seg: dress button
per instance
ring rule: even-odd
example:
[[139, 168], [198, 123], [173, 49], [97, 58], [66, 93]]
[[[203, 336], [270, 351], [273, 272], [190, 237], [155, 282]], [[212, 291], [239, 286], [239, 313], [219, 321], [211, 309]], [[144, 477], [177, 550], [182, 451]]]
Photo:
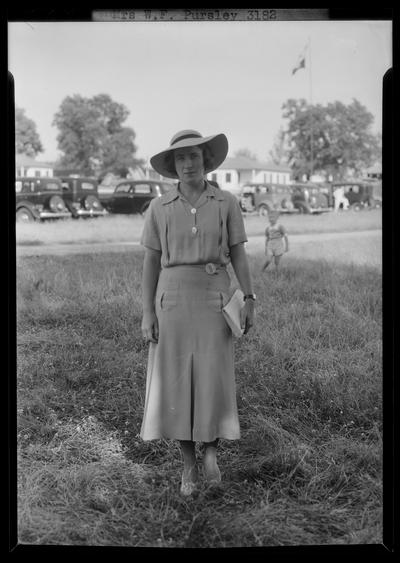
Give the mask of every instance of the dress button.
[[207, 263], [205, 267], [205, 270], [207, 274], [211, 275], [216, 273], [217, 269], [216, 265], [212, 263]]
[[193, 215], [196, 214], [197, 211], [196, 208], [192, 208], [191, 211], [191, 212]]
[[195, 235], [196, 234], [198, 229], [196, 228], [198, 227], [192, 227], [192, 233]]

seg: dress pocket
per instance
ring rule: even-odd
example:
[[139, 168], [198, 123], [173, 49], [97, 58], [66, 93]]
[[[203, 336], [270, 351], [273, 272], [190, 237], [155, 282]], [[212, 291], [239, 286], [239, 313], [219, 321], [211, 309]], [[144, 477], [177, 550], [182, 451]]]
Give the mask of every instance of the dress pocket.
[[227, 300], [222, 292], [218, 291], [208, 291], [206, 297], [206, 304], [207, 308], [212, 310], [216, 312], [221, 312], [223, 307], [225, 304]]
[[159, 307], [161, 311], [167, 311], [172, 309], [176, 307], [177, 303], [177, 291], [175, 290], [168, 290], [163, 292], [162, 292], [159, 298]]

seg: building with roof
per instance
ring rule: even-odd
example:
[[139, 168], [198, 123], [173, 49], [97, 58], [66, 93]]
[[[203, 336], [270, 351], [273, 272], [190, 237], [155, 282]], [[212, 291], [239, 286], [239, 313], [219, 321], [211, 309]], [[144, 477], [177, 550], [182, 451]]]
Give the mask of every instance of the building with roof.
[[217, 182], [221, 188], [235, 193], [239, 192], [242, 185], [248, 182], [256, 182], [282, 184], [290, 184], [291, 178], [291, 169], [287, 166], [283, 166], [277, 165], [271, 162], [264, 162], [256, 160], [243, 156], [236, 157], [227, 157], [218, 169], [207, 175], [208, 179]]
[[16, 154], [15, 158], [16, 168], [16, 175], [17, 177], [21, 176], [26, 177], [26, 176], [43, 177], [53, 177], [54, 166], [50, 163], [37, 161], [36, 159], [23, 154]]
[[[242, 186], [247, 182], [256, 182], [282, 184], [291, 184], [291, 169], [286, 166], [280, 166], [270, 162], [268, 163], [241, 156], [239, 157], [227, 157], [217, 170], [207, 174], [207, 179], [217, 182], [221, 189], [224, 189], [238, 195]], [[146, 178], [171, 181], [157, 173], [147, 162], [143, 169]]]
[[372, 166], [366, 170], [366, 176], [368, 179], [375, 180], [382, 180], [382, 166], [379, 164], [374, 164], [376, 165]]

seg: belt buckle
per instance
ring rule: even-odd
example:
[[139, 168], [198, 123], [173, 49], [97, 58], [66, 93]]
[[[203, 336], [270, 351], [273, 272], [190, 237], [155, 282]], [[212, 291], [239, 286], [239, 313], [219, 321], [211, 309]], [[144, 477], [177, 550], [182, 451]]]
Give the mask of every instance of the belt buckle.
[[205, 267], [205, 270], [207, 274], [212, 275], [216, 273], [217, 272], [217, 268], [215, 264], [213, 263], [207, 263]]

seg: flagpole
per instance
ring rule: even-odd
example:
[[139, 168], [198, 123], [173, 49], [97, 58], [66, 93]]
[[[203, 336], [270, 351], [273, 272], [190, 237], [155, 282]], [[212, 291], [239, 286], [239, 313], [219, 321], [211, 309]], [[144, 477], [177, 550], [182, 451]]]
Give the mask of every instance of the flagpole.
[[314, 164], [313, 141], [313, 126], [312, 103], [312, 75], [311, 52], [311, 38], [310, 35], [308, 39], [309, 55], [309, 88], [310, 110], [310, 152], [311, 156], [310, 169], [310, 181], [313, 174]]

